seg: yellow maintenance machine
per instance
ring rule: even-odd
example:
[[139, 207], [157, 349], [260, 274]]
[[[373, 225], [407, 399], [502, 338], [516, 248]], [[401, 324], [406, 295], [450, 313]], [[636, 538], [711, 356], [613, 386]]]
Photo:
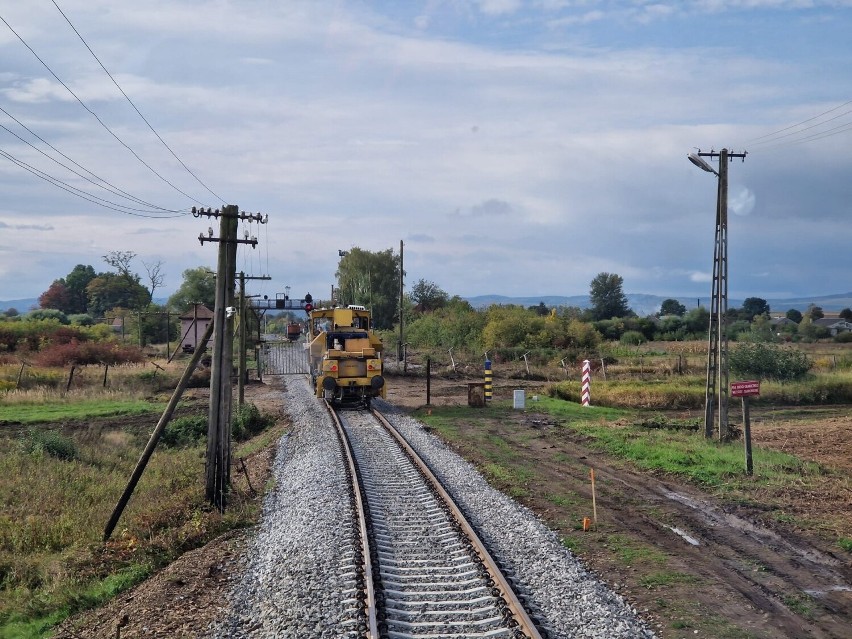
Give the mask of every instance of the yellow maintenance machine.
[[382, 342], [372, 330], [371, 313], [362, 306], [351, 305], [345, 308], [331, 308], [315, 309], [310, 312], [309, 329], [309, 353], [311, 374], [316, 396], [327, 399], [337, 405], [355, 405], [369, 407], [373, 397], [387, 397], [382, 362]]

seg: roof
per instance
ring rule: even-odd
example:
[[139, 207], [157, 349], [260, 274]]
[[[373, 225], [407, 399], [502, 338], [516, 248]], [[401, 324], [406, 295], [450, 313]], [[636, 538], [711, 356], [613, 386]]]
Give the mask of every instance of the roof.
[[185, 313], [180, 316], [180, 320], [193, 320], [196, 316], [199, 320], [206, 319], [214, 319], [215, 313], [203, 304], [199, 303], [188, 309]]

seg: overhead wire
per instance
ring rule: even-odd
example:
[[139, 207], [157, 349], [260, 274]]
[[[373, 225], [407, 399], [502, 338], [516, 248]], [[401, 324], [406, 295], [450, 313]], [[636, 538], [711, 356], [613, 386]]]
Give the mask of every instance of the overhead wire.
[[146, 206], [166, 212], [179, 213], [183, 211], [176, 209], [170, 209], [148, 202], [130, 194], [93, 173], [59, 150], [0, 106], [0, 110], [37, 139], [84, 172], [90, 174], [91, 178], [53, 157], [1, 123], [1, 128], [48, 159], [95, 186], [103, 189], [115, 195]]
[[226, 201], [219, 196], [193, 172], [166, 142], [150, 123], [123, 89], [95, 53], [65, 13], [59, 6], [55, 0], [52, 0], [53, 4], [100, 66], [116, 87], [121, 93], [152, 132], [163, 145], [180, 164], [195, 180], [220, 202]]
[[117, 141], [123, 146], [142, 164], [157, 177], [176, 191], [197, 204], [203, 203], [178, 187], [161, 174], [143, 159], [139, 155], [136, 151], [125, 142], [105, 123], [100, 118], [51, 68], [35, 51], [11, 25], [0, 14], [0, 19], [7, 27], [44, 67], [75, 99], [86, 111], [90, 113], [105, 130]]
[[[797, 137], [809, 131], [823, 127], [829, 123], [852, 114], [852, 107], [828, 119], [820, 119], [847, 106], [852, 105], [852, 101], [848, 101], [812, 117], [765, 135], [754, 138], [748, 143], [751, 149], [757, 146], [757, 151], [761, 151], [795, 145], [844, 133], [852, 129], [852, 123], [845, 123], [801, 137]], [[802, 126], [812, 122], [807, 126]]]
[[53, 185], [76, 196], [105, 208], [135, 216], [156, 219], [174, 218], [186, 215], [186, 213], [180, 213], [173, 215], [153, 215], [149, 212], [113, 202], [88, 193], [69, 184], [17, 158], [0, 147], [0, 156], [4, 157], [18, 166]]

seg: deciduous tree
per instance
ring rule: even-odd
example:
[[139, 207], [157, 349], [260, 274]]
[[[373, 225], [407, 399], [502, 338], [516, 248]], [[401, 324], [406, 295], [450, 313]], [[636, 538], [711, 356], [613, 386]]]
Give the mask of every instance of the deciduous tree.
[[178, 289], [168, 300], [167, 305], [180, 312], [186, 311], [195, 303], [202, 303], [212, 310], [215, 304], [216, 281], [215, 276], [208, 268], [201, 266], [182, 271], [183, 281]]
[[660, 312], [660, 316], [670, 316], [672, 315], [682, 317], [686, 311], [686, 307], [676, 299], [670, 298], [662, 301]]
[[411, 289], [409, 296], [418, 311], [426, 312], [433, 311], [446, 305], [449, 298], [448, 294], [435, 283], [421, 278], [414, 285]]
[[376, 252], [366, 251], [354, 246], [340, 259], [336, 273], [339, 293], [339, 302], [345, 305], [358, 304], [372, 309], [373, 320], [375, 328], [384, 329], [392, 328], [398, 318], [399, 296], [400, 261], [399, 255], [394, 255], [392, 249]]
[[590, 286], [591, 315], [594, 320], [599, 320], [624, 317], [630, 313], [626, 297], [623, 292], [623, 279], [620, 275], [601, 272], [593, 279]]

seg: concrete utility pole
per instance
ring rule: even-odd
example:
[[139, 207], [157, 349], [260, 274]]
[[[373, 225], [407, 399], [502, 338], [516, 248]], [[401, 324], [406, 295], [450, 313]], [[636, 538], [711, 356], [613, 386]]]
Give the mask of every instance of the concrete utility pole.
[[265, 223], [266, 219], [258, 214], [242, 214], [236, 205], [227, 205], [220, 211], [198, 211], [193, 207], [193, 216], [217, 217], [220, 223], [219, 238], [214, 238], [211, 227], [207, 237], [200, 233], [199, 240], [202, 245], [206, 242], [219, 242], [213, 331], [210, 397], [206, 462], [205, 497], [221, 512], [225, 511], [227, 491], [230, 484], [231, 422], [234, 318], [236, 311], [234, 304], [234, 294], [236, 271], [236, 250], [238, 244], [251, 244], [254, 249], [257, 243], [257, 238], [237, 239], [238, 220], [251, 220]]
[[399, 283], [399, 334], [398, 361], [403, 358], [402, 352], [404, 340], [404, 319], [403, 315], [404, 285], [404, 269], [403, 254], [404, 244], [402, 240], [400, 240], [400, 260]]
[[[708, 338], [707, 374], [705, 392], [705, 413], [704, 417], [705, 437], [712, 438], [716, 429], [720, 441], [728, 441], [730, 437], [728, 418], [729, 380], [727, 319], [728, 297], [728, 224], [727, 207], [728, 185], [728, 165], [731, 158], [745, 158], [747, 153], [731, 153], [725, 148], [718, 152], [699, 152], [688, 156], [691, 161], [704, 170], [716, 174], [718, 181], [711, 302]], [[702, 157], [719, 158], [719, 172], [715, 171]], [[714, 408], [717, 423], [714, 429]]]

